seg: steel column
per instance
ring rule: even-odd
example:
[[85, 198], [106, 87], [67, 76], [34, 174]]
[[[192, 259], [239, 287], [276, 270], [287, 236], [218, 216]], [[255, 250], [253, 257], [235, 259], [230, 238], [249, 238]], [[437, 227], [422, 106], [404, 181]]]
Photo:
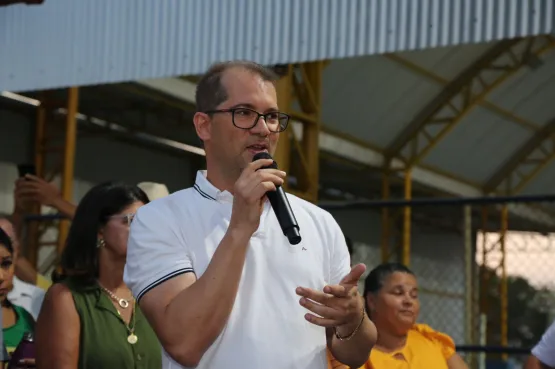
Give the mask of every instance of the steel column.
[[[402, 250], [402, 263], [407, 266], [411, 265], [410, 264], [411, 242], [411, 207], [406, 205], [403, 209], [403, 213]], [[405, 200], [411, 200], [412, 196], [412, 172], [410, 167], [405, 170], [404, 183], [404, 196]]]
[[[390, 248], [391, 218], [390, 209], [387, 207], [382, 207], [382, 219], [381, 223], [382, 227], [381, 242], [381, 258], [383, 263], [388, 262], [390, 257]], [[382, 184], [382, 200], [388, 200], [390, 195], [390, 180], [389, 178], [390, 174], [387, 169], [383, 171]]]
[[[508, 229], [508, 207], [505, 203], [502, 208], [501, 213], [501, 225], [499, 243], [500, 243], [501, 259], [499, 267], [501, 270], [501, 278], [499, 287], [501, 307], [500, 317], [501, 335], [501, 345], [505, 347], [508, 345], [508, 285], [506, 265], [506, 237]], [[507, 354], [503, 354], [503, 359], [507, 361]]]
[[[499, 311], [500, 327], [500, 344], [507, 347], [508, 341], [508, 278], [506, 266], [506, 238], [508, 230], [508, 205], [504, 204], [501, 208], [500, 215], [500, 225], [497, 239], [494, 243], [488, 244], [487, 238], [489, 226], [488, 221], [489, 210], [486, 206], [482, 208], [482, 227], [481, 231], [482, 235], [482, 255], [480, 297], [480, 311], [490, 319], [495, 318], [498, 313], [491, 310], [488, 302], [490, 298], [489, 293], [491, 291], [490, 284], [490, 275], [494, 273], [500, 275], [499, 280], [498, 289], [500, 301]], [[499, 252], [500, 259], [498, 264], [490, 267], [489, 255], [493, 252]], [[506, 354], [502, 357], [506, 360]]]
[[[65, 127], [65, 142], [63, 156], [63, 164], [61, 176], [61, 183], [62, 197], [69, 202], [73, 202], [73, 192], [74, 170], [75, 157], [77, 133], [77, 116], [78, 110], [79, 91], [77, 87], [72, 87], [68, 89], [67, 108]], [[69, 220], [61, 220], [58, 227], [57, 251], [60, 254], [64, 247], [69, 229]]]
[[[281, 68], [280, 73], [282, 75], [280, 79], [276, 84], [276, 88], [278, 101], [278, 105], [281, 111], [288, 112], [291, 110], [292, 96], [292, 66], [288, 65]], [[280, 137], [277, 149], [274, 155], [274, 160], [277, 162], [280, 169], [288, 173], [290, 168], [291, 140], [291, 136], [290, 131], [294, 128], [290, 125], [288, 129], [280, 133]], [[283, 187], [288, 191], [288, 183], [285, 183]]]
[[[37, 117], [35, 137], [35, 164], [38, 175], [48, 181], [52, 181], [56, 175], [60, 174], [60, 181], [62, 197], [68, 201], [73, 201], [73, 187], [74, 165], [77, 131], [77, 114], [79, 94], [77, 87], [70, 87], [67, 92], [67, 98], [63, 105], [56, 101], [53, 101], [47, 92], [41, 94], [40, 103], [37, 109]], [[55, 240], [46, 241], [42, 239], [43, 235], [52, 224], [51, 220], [39, 222], [33, 221], [28, 226], [28, 241], [29, 247], [28, 254], [30, 262], [37, 267], [38, 252], [41, 246], [55, 246], [58, 253], [62, 251], [69, 228], [69, 220], [59, 220], [57, 236]], [[60, 114], [55, 114], [56, 110], [61, 110], [65, 113], [64, 122], [59, 121]], [[33, 213], [40, 214], [40, 205], [33, 209]]]
[[[545, 168], [555, 159], [555, 118], [538, 131], [495, 173], [491, 177], [486, 183], [484, 187], [484, 193], [502, 192], [507, 195], [516, 195], [520, 192]], [[508, 341], [508, 286], [506, 266], [506, 237], [508, 229], [508, 206], [504, 205], [501, 212], [500, 248], [501, 256], [501, 276], [499, 289], [501, 304], [500, 321], [501, 327], [501, 345], [507, 345]], [[507, 359], [506, 353], [502, 358]]]
[[[44, 169], [45, 165], [44, 150], [45, 143], [47, 138], [46, 133], [46, 128], [47, 112], [43, 97], [42, 103], [37, 106], [35, 132], [35, 142], [34, 161], [38, 177], [44, 177]], [[31, 222], [26, 226], [27, 239], [25, 253], [29, 261], [33, 266], [37, 267], [38, 263], [38, 250], [40, 246], [39, 240], [42, 234], [40, 224], [36, 222]], [[33, 214], [40, 214], [41, 210], [40, 205], [33, 205], [29, 211]]]
[[[279, 108], [286, 111], [292, 117], [293, 121], [286, 134], [280, 138], [281, 145], [278, 149], [277, 156], [286, 163], [286, 168], [290, 168], [289, 173], [298, 179], [295, 188], [289, 187], [288, 191], [314, 203], [318, 200], [319, 180], [319, 141], [321, 110], [322, 73], [325, 65], [325, 61], [320, 61], [295, 65], [291, 65], [286, 68], [281, 67], [283, 77], [278, 83], [278, 99], [286, 103]], [[300, 107], [300, 111], [293, 109], [293, 101]], [[301, 127], [300, 131], [295, 127], [298, 123]], [[292, 142], [294, 147], [287, 148]], [[290, 158], [295, 159], [292, 163]]]

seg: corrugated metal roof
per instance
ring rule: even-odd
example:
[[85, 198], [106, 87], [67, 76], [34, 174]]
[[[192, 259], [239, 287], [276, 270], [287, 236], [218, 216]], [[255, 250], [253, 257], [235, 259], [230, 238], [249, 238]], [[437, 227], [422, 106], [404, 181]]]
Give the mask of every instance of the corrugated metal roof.
[[512, 37], [551, 33], [554, 28], [554, 6], [552, 0], [321, 0], [202, 0], [117, 0], [55, 0], [38, 7], [16, 5], [0, 9], [0, 88], [15, 91], [112, 82], [200, 73], [213, 61], [236, 59], [250, 59], [266, 64], [298, 62], [349, 57], [503, 39]]

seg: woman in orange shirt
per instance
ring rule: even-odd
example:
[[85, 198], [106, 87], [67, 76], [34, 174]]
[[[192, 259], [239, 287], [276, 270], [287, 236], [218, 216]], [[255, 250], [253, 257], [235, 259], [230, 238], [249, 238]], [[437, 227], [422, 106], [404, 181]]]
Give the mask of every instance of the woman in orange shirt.
[[[358, 369], [468, 369], [467, 365], [455, 351], [454, 341], [448, 336], [434, 330], [425, 324], [416, 324], [420, 306], [418, 296], [418, 287], [416, 277], [410, 269], [399, 263], [387, 263], [380, 265], [371, 271], [365, 281], [365, 291], [364, 295], [368, 313], [378, 330], [378, 339], [366, 364]], [[328, 352], [329, 362], [328, 369], [346, 369], [347, 367], [337, 361]]]

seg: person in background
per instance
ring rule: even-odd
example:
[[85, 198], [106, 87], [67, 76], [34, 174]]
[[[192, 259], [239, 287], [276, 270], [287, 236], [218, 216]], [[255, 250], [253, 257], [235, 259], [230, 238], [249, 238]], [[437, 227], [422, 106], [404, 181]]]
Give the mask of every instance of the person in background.
[[[414, 273], [404, 265], [397, 263], [384, 263], [373, 269], [366, 278], [365, 283], [364, 295], [368, 314], [376, 326], [379, 333], [377, 342], [372, 351], [368, 360], [360, 369], [468, 369], [467, 365], [455, 351], [454, 341], [447, 335], [436, 331], [424, 324], [416, 324], [420, 308], [418, 296], [418, 285]], [[335, 369], [345, 369], [349, 368], [334, 358], [328, 367]]]
[[16, 179], [14, 195], [16, 199], [16, 210], [24, 209], [31, 203], [36, 203], [54, 208], [60, 213], [72, 219], [76, 210], [76, 205], [64, 199], [58, 187], [51, 183], [39, 177], [28, 174], [24, 177]]
[[15, 253], [17, 256], [14, 261], [15, 265], [15, 274], [12, 280], [12, 288], [8, 294], [8, 298], [13, 304], [23, 307], [36, 321], [45, 295], [45, 290], [35, 285], [22, 280], [18, 272], [20, 265], [19, 259], [21, 259], [20, 253], [21, 251], [18, 237], [16, 233], [13, 225], [8, 217], [0, 215], [0, 229], [4, 231], [10, 239]]
[[[52, 207], [62, 214], [69, 218], [72, 218], [76, 208], [74, 204], [64, 200], [59, 189], [53, 184], [39, 177], [28, 174], [24, 177], [18, 178], [15, 183], [14, 198], [15, 207], [9, 218], [13, 226], [15, 235], [21, 235], [23, 231], [25, 217], [30, 211], [31, 204], [38, 204]], [[20, 255], [16, 267], [16, 275], [21, 281], [38, 286], [44, 290], [46, 290], [51, 286], [52, 282], [36, 270], [36, 266], [34, 266], [24, 257]], [[19, 237], [17, 241], [19, 244]]]
[[150, 201], [140, 188], [117, 183], [104, 183], [94, 187], [83, 197], [76, 210], [61, 259], [61, 273], [58, 281], [48, 291], [37, 323], [36, 334], [37, 361], [39, 369], [77, 369], [110, 368], [129, 369], [138, 367], [156, 369], [161, 368], [161, 347], [153, 331], [123, 280], [123, 272], [126, 259], [129, 228], [138, 208]]
[[555, 368], [555, 322], [551, 324], [551, 325], [543, 335], [541, 339], [534, 347], [524, 366], [524, 369], [551, 369]]
[[29, 312], [22, 307], [13, 303], [8, 296], [13, 287], [13, 282], [15, 263], [17, 256], [17, 252], [9, 236], [4, 230], [0, 229], [0, 301], [2, 305], [3, 339], [7, 349], [8, 354], [12, 354], [19, 344], [25, 333], [29, 332], [33, 333], [34, 329], [35, 321]]

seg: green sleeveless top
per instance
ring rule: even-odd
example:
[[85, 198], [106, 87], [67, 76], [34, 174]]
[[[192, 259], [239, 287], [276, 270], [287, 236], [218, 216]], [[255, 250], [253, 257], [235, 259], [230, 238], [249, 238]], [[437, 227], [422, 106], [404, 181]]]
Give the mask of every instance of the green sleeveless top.
[[83, 287], [69, 280], [62, 282], [71, 290], [81, 325], [79, 358], [78, 369], [116, 368], [121, 369], [158, 369], [162, 368], [161, 357], [161, 344], [137, 304], [135, 312], [135, 334], [139, 340], [134, 344], [128, 343], [127, 339], [129, 332], [125, 324], [110, 299], [101, 289], [98, 285]]

